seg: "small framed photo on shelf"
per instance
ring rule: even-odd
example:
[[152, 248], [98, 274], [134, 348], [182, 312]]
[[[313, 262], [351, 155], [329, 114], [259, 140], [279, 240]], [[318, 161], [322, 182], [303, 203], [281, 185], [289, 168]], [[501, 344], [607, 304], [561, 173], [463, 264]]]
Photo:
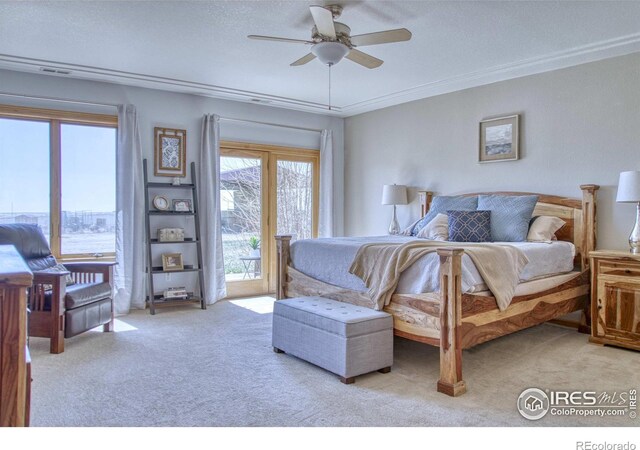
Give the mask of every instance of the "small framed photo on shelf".
[[519, 115], [508, 116], [480, 121], [479, 158], [479, 163], [505, 161], [519, 160]]
[[154, 173], [156, 176], [179, 177], [186, 177], [186, 130], [164, 128], [154, 127], [155, 159]]
[[172, 203], [173, 209], [173, 211], [180, 212], [191, 212], [192, 210], [192, 203], [190, 199], [173, 199]]
[[162, 263], [163, 271], [178, 271], [184, 269], [183, 259], [181, 253], [166, 253], [162, 255]]

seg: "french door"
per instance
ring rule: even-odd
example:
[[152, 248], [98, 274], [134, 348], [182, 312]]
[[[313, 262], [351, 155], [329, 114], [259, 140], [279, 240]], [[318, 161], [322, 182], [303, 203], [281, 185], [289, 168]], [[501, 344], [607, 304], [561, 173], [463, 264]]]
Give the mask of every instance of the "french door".
[[319, 189], [319, 158], [318, 151], [266, 145], [229, 142], [221, 142], [221, 197], [223, 248], [228, 297], [264, 294], [275, 291], [275, 241], [273, 236], [277, 234], [292, 234], [294, 240], [317, 237]]

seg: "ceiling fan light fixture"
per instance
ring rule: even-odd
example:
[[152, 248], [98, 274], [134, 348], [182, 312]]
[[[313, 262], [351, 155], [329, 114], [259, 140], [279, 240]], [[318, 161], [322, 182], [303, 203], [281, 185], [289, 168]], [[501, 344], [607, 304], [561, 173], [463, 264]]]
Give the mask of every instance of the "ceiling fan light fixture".
[[311, 53], [317, 57], [324, 65], [334, 65], [341, 61], [350, 51], [349, 47], [341, 42], [330, 41], [328, 42], [319, 42], [312, 46]]

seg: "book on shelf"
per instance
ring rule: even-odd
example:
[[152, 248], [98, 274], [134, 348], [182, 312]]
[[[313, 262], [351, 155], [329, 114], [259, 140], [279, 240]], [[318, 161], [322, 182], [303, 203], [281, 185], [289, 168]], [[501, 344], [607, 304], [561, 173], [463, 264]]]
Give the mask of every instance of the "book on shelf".
[[168, 288], [164, 290], [163, 295], [164, 298], [169, 299], [185, 299], [189, 297], [189, 295], [185, 287], [171, 287], [173, 288]]

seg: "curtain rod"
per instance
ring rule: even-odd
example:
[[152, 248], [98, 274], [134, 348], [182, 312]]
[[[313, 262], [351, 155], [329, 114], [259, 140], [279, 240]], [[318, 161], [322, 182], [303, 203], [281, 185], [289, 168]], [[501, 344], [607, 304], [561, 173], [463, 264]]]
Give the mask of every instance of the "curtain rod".
[[44, 100], [65, 103], [84, 105], [93, 106], [103, 106], [117, 108], [118, 106], [117, 104], [103, 103], [91, 102], [76, 100], [59, 98], [51, 97], [37, 96], [33, 96], [22, 94], [17, 94], [4, 92], [0, 92], [0, 96], [14, 97], [27, 99], [34, 100]]
[[241, 119], [226, 117], [220, 117], [220, 120], [235, 122], [251, 123], [256, 124], [270, 126], [285, 128], [294, 129], [304, 131], [321, 133], [324, 130], [320, 129], [310, 128], [286, 125], [268, 122], [249, 120], [245, 119]]

